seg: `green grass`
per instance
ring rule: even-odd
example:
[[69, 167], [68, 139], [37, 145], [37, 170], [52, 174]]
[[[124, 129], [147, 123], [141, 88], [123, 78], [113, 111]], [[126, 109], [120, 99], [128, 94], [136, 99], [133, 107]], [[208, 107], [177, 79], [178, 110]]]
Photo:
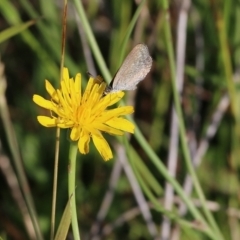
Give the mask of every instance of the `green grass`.
[[[156, 233], [161, 237], [167, 229], [171, 232], [177, 229], [180, 240], [191, 239], [233, 239], [240, 239], [239, 224], [239, 201], [240, 131], [239, 88], [240, 30], [238, 24], [240, 16], [240, 4], [233, 1], [193, 1], [187, 15], [187, 23], [181, 22], [184, 11], [175, 2], [161, 1], [143, 1], [139, 6], [133, 1], [125, 0], [121, 1], [88, 1], [82, 6], [78, 0], [68, 4], [66, 42], [64, 66], [69, 67], [71, 77], [80, 71], [85, 86], [89, 77], [87, 72], [100, 74], [108, 83], [116, 72], [127, 54], [138, 43], [146, 43], [153, 59], [153, 65], [151, 71], [139, 85], [135, 96], [128, 92], [124, 104], [129, 105], [128, 101], [133, 100], [136, 112], [129, 119], [137, 124], [135, 133], [128, 141], [126, 137], [115, 138], [111, 136], [105, 136], [114, 152], [114, 159], [104, 163], [92, 143], [89, 154], [77, 156], [75, 191], [78, 223], [81, 239], [87, 239], [93, 232], [92, 226], [100, 221], [100, 232], [103, 239], [152, 239]], [[33, 93], [48, 98], [44, 86], [44, 80], [48, 79], [55, 87], [59, 86], [61, 58], [63, 1], [58, 6], [52, 1], [37, 1], [21, 0], [17, 2], [1, 0], [0, 5], [1, 26], [0, 31], [0, 46], [1, 56], [0, 75], [1, 153], [0, 162], [2, 190], [0, 196], [0, 236], [4, 239], [50, 239], [56, 129], [43, 128], [36, 120], [38, 114], [48, 114], [34, 104], [32, 100]], [[56, 232], [64, 211], [64, 217], [59, 234], [63, 237], [68, 230], [65, 226], [69, 224], [68, 179], [68, 157], [70, 149], [69, 130], [63, 130], [60, 137], [59, 158], [56, 204]], [[177, 115], [178, 136], [176, 144], [171, 147], [173, 137], [171, 133], [173, 104]], [[175, 194], [172, 208], [166, 208], [164, 199], [166, 195], [166, 182], [170, 183]], [[124, 168], [117, 174], [119, 154], [122, 146], [126, 154]], [[186, 176], [191, 176], [193, 187], [190, 196], [184, 192], [184, 183]], [[207, 144], [200, 156], [200, 164], [196, 170], [191, 161], [197, 158], [201, 144]], [[174, 174], [168, 169], [169, 154], [177, 151], [173, 160]], [[188, 210], [182, 215], [178, 213], [180, 198]], [[179, 95], [176, 81], [183, 77], [182, 91]], [[101, 207], [107, 192], [112, 196], [112, 200]], [[224, 107], [219, 108], [219, 104], [227, 93], [229, 97]], [[150, 210], [143, 214], [142, 209], [147, 201]], [[168, 217], [171, 222], [169, 226], [162, 216]], [[213, 116], [219, 116], [218, 121], [213, 121]], [[215, 126], [214, 133], [208, 130]], [[92, 55], [85, 55], [87, 49]], [[29, 217], [32, 224], [26, 224]], [[185, 35], [186, 41], [180, 42]], [[69, 237], [73, 230], [69, 228]]]

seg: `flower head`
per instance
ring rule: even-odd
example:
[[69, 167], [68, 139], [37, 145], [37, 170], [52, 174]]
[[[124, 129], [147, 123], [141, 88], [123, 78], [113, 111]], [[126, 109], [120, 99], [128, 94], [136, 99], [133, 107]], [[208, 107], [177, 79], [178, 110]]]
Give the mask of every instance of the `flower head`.
[[46, 127], [71, 128], [70, 139], [73, 141], [78, 141], [78, 148], [81, 154], [85, 154], [89, 152], [89, 143], [92, 138], [94, 144], [104, 160], [108, 160], [113, 157], [112, 152], [107, 141], [106, 141], [101, 132], [106, 132], [113, 135], [123, 135], [124, 131], [132, 133], [134, 132], [134, 125], [129, 121], [121, 117], [122, 115], [130, 114], [134, 111], [132, 106], [124, 106], [111, 109], [106, 109], [120, 100], [125, 95], [121, 91], [105, 95], [103, 95], [106, 85], [104, 82], [100, 83], [90, 76], [90, 78], [84, 93], [81, 93], [81, 75], [78, 73], [74, 79], [69, 77], [69, 73], [67, 68], [63, 68], [63, 78], [61, 81], [61, 89], [55, 89], [48, 80], [45, 80], [45, 87], [51, 98], [51, 100], [47, 100], [38, 95], [33, 95], [33, 101], [38, 105], [51, 111], [51, 116], [38, 116], [37, 118], [40, 124]]

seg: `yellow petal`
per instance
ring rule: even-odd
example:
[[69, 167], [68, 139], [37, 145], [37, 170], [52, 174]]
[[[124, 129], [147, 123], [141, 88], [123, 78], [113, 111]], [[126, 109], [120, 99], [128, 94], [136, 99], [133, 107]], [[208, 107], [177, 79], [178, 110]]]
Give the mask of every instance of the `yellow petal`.
[[81, 75], [82, 74], [78, 73], [75, 78], [74, 86], [75, 92], [76, 94], [80, 94], [81, 96]]
[[69, 73], [68, 68], [64, 67], [63, 70], [63, 75], [62, 73], [63, 77], [62, 77], [64, 81], [68, 81], [69, 77]]
[[71, 131], [70, 138], [71, 140], [76, 141], [79, 139], [80, 135], [80, 128], [78, 127], [73, 127]]
[[112, 118], [114, 118], [122, 115], [126, 115], [134, 112], [134, 110], [132, 106], [122, 106], [124, 107], [120, 107], [113, 109], [104, 111], [102, 114], [102, 116], [97, 119], [101, 122], [105, 122], [111, 119]]
[[89, 148], [90, 136], [88, 132], [84, 131], [83, 132], [82, 130], [81, 135], [78, 142], [78, 146], [80, 153], [85, 154], [87, 154], [89, 152]]
[[106, 87], [106, 85], [105, 83], [100, 85], [98, 92], [99, 99], [97, 100], [96, 104], [93, 105], [92, 110], [93, 114], [97, 114], [103, 112], [107, 107], [112, 105], [119, 101], [124, 94], [123, 92], [119, 92], [119, 96], [118, 97], [117, 93], [109, 94], [107, 96], [103, 97], [103, 93]]
[[68, 128], [72, 128], [73, 127], [75, 123], [72, 121], [65, 121], [67, 122], [59, 123], [58, 121], [57, 126], [57, 127], [65, 129]]
[[56, 125], [56, 119], [45, 116], [38, 116], [37, 119], [40, 124], [46, 127], [55, 127]]
[[59, 102], [62, 106], [63, 110], [66, 116], [68, 113], [69, 108], [67, 104], [67, 103], [62, 95], [62, 91], [58, 90], [57, 89], [57, 93], [59, 98]]
[[46, 109], [52, 110], [53, 108], [53, 103], [51, 101], [47, 100], [40, 96], [35, 94], [34, 96], [33, 94], [33, 101], [38, 105], [41, 107], [45, 108]]
[[92, 88], [91, 92], [88, 97], [86, 103], [87, 101], [87, 106], [85, 107], [91, 107], [91, 108], [97, 104], [102, 95], [98, 93], [99, 87], [99, 85], [98, 84], [94, 84]]
[[81, 103], [84, 104], [87, 100], [88, 99], [91, 92], [91, 90], [94, 84], [94, 79], [91, 77], [88, 82], [87, 86], [82, 97], [82, 99]]
[[128, 132], [133, 133], [134, 133], [135, 125], [131, 122], [123, 118], [114, 118], [106, 122], [106, 124], [117, 129]]
[[110, 106], [114, 104], [119, 101], [120, 101], [121, 97], [122, 99], [125, 94], [123, 93], [125, 92], [120, 91], [115, 93], [110, 93], [106, 95], [103, 99], [104, 103], [106, 106]]
[[[71, 102], [72, 104], [70, 93], [69, 95], [70, 91], [69, 86], [67, 86], [66, 81], [61, 81], [61, 89], [64, 101], [67, 105], [68, 106], [72, 107], [70, 106], [72, 105]], [[59, 93], [58, 94], [59, 96]]]
[[109, 111], [114, 111], [115, 114], [119, 116], [121, 115], [125, 115], [130, 114], [134, 112], [134, 108], [131, 106], [121, 106], [123, 107], [119, 107], [115, 109]]
[[112, 152], [108, 143], [99, 131], [99, 134], [97, 135], [93, 134], [92, 136], [93, 142], [98, 151], [105, 161], [109, 160], [109, 159], [113, 158]]
[[59, 102], [59, 101], [56, 90], [54, 88], [51, 83], [47, 80], [45, 80], [45, 87], [47, 91], [51, 97], [55, 102]]
[[78, 73], [75, 78], [75, 81], [71, 84], [71, 88], [72, 96], [73, 100], [76, 105], [80, 103], [81, 101], [81, 75], [82, 74]]
[[[121, 131], [117, 129], [119, 128], [115, 126], [111, 126], [110, 124], [108, 124], [109, 126], [106, 125], [102, 123], [94, 122], [91, 127], [99, 130], [102, 131], [106, 132], [110, 134], [117, 135], [122, 135], [125, 134]], [[93, 132], [92, 130], [91, 132]]]

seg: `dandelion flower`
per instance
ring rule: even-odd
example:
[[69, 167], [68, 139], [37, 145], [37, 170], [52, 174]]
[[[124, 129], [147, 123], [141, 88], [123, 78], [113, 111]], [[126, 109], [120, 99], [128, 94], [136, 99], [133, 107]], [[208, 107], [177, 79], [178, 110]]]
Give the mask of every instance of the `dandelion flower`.
[[134, 111], [132, 106], [124, 106], [111, 109], [106, 109], [110, 106], [118, 102], [125, 94], [121, 91], [104, 96], [104, 92], [106, 85], [104, 82], [100, 83], [90, 76], [90, 78], [84, 93], [81, 93], [81, 75], [78, 73], [74, 79], [69, 77], [69, 73], [67, 68], [63, 68], [63, 77], [60, 84], [60, 89], [55, 89], [48, 80], [45, 80], [45, 86], [47, 91], [51, 98], [51, 100], [47, 100], [38, 95], [33, 95], [33, 101], [38, 105], [46, 109], [50, 110], [51, 116], [38, 116], [37, 118], [40, 124], [46, 127], [71, 128], [70, 137], [71, 141], [78, 141], [78, 148], [81, 154], [87, 154], [89, 151], [89, 145], [91, 137], [96, 148], [105, 161], [111, 159], [113, 155], [108, 143], [103, 136], [101, 132], [106, 132], [113, 135], [123, 135], [125, 131], [130, 133], [134, 133], [134, 125], [129, 121], [121, 117], [124, 115], [130, 114]]

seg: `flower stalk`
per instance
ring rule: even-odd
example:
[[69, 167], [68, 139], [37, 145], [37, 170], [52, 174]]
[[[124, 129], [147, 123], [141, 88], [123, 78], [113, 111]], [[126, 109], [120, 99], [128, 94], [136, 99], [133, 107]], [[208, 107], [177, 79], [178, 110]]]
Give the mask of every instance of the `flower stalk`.
[[76, 174], [76, 164], [77, 152], [78, 148], [76, 143], [71, 143], [70, 145], [69, 156], [69, 160], [68, 179], [68, 191], [71, 209], [71, 221], [74, 240], [80, 240], [80, 231], [79, 231], [77, 215], [76, 202], [75, 192], [76, 186], [75, 180]]

